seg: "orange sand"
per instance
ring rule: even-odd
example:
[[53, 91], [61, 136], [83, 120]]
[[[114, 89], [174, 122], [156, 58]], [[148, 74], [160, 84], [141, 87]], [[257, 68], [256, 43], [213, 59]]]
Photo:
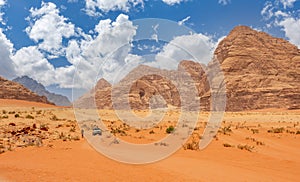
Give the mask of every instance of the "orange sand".
[[[96, 152], [85, 140], [75, 141], [68, 141], [56, 140], [52, 142], [53, 146], [18, 148], [13, 151], [8, 151], [0, 155], [0, 181], [273, 181], [299, 181], [300, 177], [300, 135], [289, 133], [285, 131], [282, 133], [271, 133], [267, 132], [270, 128], [283, 127], [291, 131], [300, 131], [300, 111], [285, 111], [269, 110], [264, 112], [226, 113], [223, 124], [223, 126], [231, 125], [232, 133], [226, 134], [219, 133], [213, 141], [206, 149], [199, 151], [185, 150], [181, 149], [171, 156], [161, 161], [155, 163], [144, 165], [132, 165], [120, 163], [112, 160]], [[0, 101], [2, 107], [45, 107], [53, 107], [51, 111], [59, 117], [73, 120], [72, 109], [55, 109], [53, 106], [43, 104], [20, 101]], [[239, 144], [255, 146], [252, 152], [236, 148]], [[50, 127], [54, 129], [58, 122], [63, 123], [68, 121], [48, 121]], [[257, 145], [252, 139], [263, 142], [265, 145]], [[224, 143], [233, 145], [236, 147], [223, 147]], [[252, 133], [251, 129], [258, 129], [259, 133]], [[106, 120], [113, 120], [114, 118], [106, 115]], [[64, 131], [69, 131], [69, 128], [65, 128]], [[5, 120], [3, 123], [10, 122]], [[135, 132], [131, 135], [137, 135]], [[140, 132], [144, 135], [147, 133]]]

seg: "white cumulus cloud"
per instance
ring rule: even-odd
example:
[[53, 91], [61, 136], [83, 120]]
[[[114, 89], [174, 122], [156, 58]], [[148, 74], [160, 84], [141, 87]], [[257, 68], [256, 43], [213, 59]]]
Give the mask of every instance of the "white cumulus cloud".
[[103, 77], [109, 81], [113, 81], [114, 75], [130, 60], [136, 60], [136, 57], [129, 54], [131, 47], [131, 43], [136, 33], [137, 27], [130, 21], [128, 15], [120, 14], [115, 21], [110, 20], [112, 19], [100, 20], [99, 22], [95, 27], [94, 31], [92, 31], [96, 33], [96, 36], [85, 39], [79, 42], [74, 40], [69, 42], [69, 45], [66, 50], [66, 55], [70, 63], [77, 66], [76, 78], [77, 82], [80, 82], [79, 86], [83, 86], [86, 88], [91, 87], [94, 83], [96, 77]]
[[150, 63], [150, 65], [155, 64], [151, 66], [154, 66], [166, 69], [176, 69], [179, 62], [183, 60], [191, 60], [202, 63], [206, 64], [207, 63], [211, 60], [216, 44], [217, 43], [213, 42], [211, 38], [205, 35], [201, 34], [192, 34], [190, 35], [186, 35], [175, 37], [171, 42], [164, 46], [162, 52], [158, 53], [156, 57], [157, 63]]
[[261, 12], [261, 14], [264, 18], [265, 19], [263, 20], [270, 21], [266, 24], [268, 28], [274, 27], [278, 28], [279, 27], [285, 33], [285, 37], [292, 43], [299, 47], [300, 49], [300, 36], [299, 32], [300, 28], [300, 19], [296, 12], [287, 10], [286, 8], [290, 8], [294, 6], [294, 3], [298, 0], [280, 0], [275, 2], [269, 1], [267, 2]]
[[55, 83], [55, 72], [54, 68], [48, 61], [44, 56], [38, 49], [37, 46], [30, 46], [28, 47], [24, 47], [17, 51], [12, 57], [13, 60], [16, 66], [17, 74], [19, 76], [26, 75], [38, 81], [44, 85], [47, 86], [52, 84]]
[[[18, 76], [27, 75], [47, 86], [55, 84], [62, 88], [82, 88], [89, 89], [95, 84], [95, 80], [99, 77], [103, 77], [111, 82], [114, 77], [124, 66], [130, 62], [137, 62], [139, 57], [129, 53], [131, 49], [131, 43], [136, 32], [137, 27], [130, 21], [128, 15], [120, 14], [115, 21], [108, 19], [104, 20], [100, 20], [93, 30], [93, 35], [86, 34], [77, 30], [75, 31], [80, 33], [80, 39], [70, 39], [67, 46], [65, 48], [65, 58], [72, 64], [68, 66], [56, 68], [51, 64], [49, 62], [41, 50], [40, 45], [34, 46], [24, 47], [16, 51], [12, 58], [18, 72]], [[72, 83], [75, 75], [76, 82]]]
[[288, 16], [283, 19], [283, 20], [277, 22], [276, 24], [281, 27], [282, 27], [283, 31], [285, 32], [285, 36], [289, 39], [290, 42], [296, 45], [300, 48], [300, 36], [299, 32], [300, 28], [300, 19], [295, 18], [290, 16]]
[[63, 54], [63, 47], [62, 43], [64, 38], [69, 38], [75, 35], [75, 27], [73, 23], [67, 22], [67, 18], [64, 17], [59, 14], [59, 11], [55, 4], [50, 2], [48, 3], [42, 2], [42, 5], [40, 9], [35, 8], [31, 8], [30, 11], [31, 15], [27, 18], [32, 22], [30, 26], [25, 29], [30, 38], [35, 41], [38, 45], [39, 49], [46, 51], [50, 53], [55, 56]]
[[284, 7], [284, 9], [288, 8], [292, 8], [294, 4], [297, 0], [280, 0], [280, 1]]
[[187, 1], [189, 0], [162, 0], [163, 2], [167, 4], [173, 6], [171, 5], [180, 4], [182, 2]]
[[0, 6], [2, 6], [6, 4], [6, 0], [0, 0]]
[[6, 36], [2, 31], [2, 29], [0, 29], [0, 56], [1, 54], [0, 63], [0, 75], [6, 78], [10, 79], [14, 77], [15, 75], [15, 71], [13, 62], [10, 57], [11, 57], [13, 49], [13, 44], [8, 40]]
[[97, 16], [102, 14], [99, 11], [99, 10], [106, 13], [110, 11], [114, 11], [119, 10], [126, 12], [128, 12], [130, 8], [135, 7], [139, 5], [143, 6], [144, 5], [144, 1], [142, 0], [85, 0], [86, 6], [86, 11], [88, 15], [93, 16]]

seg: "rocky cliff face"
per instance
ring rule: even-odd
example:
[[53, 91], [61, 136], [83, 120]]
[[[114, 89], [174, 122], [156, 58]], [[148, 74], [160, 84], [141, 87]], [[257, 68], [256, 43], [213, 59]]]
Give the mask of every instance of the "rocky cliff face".
[[[180, 107], [182, 106], [191, 108], [192, 107], [199, 106], [199, 95], [197, 89], [197, 83], [194, 81], [192, 76], [188, 75], [184, 69], [180, 71], [171, 71], [158, 69], [143, 65], [141, 65], [134, 69], [117, 84], [112, 86], [103, 79], [100, 80], [95, 87], [98, 89], [93, 89], [88, 93], [83, 96], [74, 103], [75, 107], [84, 108], [95, 108], [96, 106], [100, 109], [147, 109], [150, 107], [154, 109], [157, 108], [164, 108], [169, 106]], [[201, 67], [200, 63], [196, 65]]]
[[[74, 100], [73, 106], [77, 108], [96, 108], [96, 104], [97, 102], [97, 107], [103, 109], [112, 109], [111, 94], [111, 85], [109, 82], [102, 78], [97, 83], [95, 87], [91, 89], [88, 93], [86, 93], [78, 99], [75, 102]], [[96, 99], [97, 97], [97, 101]]]
[[265, 33], [256, 31], [246, 26], [240, 26], [233, 29], [230, 33], [218, 46], [215, 52], [217, 58], [221, 65], [225, 77], [227, 93], [227, 110], [233, 111], [272, 108], [300, 109], [300, 50], [295, 46], [285, 40], [273, 37]]
[[[101, 84], [97, 84], [96, 91], [92, 91], [95, 95], [96, 104], [99, 109], [131, 109], [145, 109], [151, 106], [155, 108], [170, 105], [177, 107], [189, 104], [189, 109], [195, 110], [200, 104], [201, 110], [211, 110], [211, 102], [213, 93], [222, 91], [226, 87], [226, 111], [233, 111], [252, 110], [269, 108], [300, 109], [300, 50], [295, 46], [285, 40], [273, 37], [265, 33], [256, 31], [246, 26], [240, 26], [233, 29], [227, 37], [220, 43], [215, 51], [215, 58], [206, 66], [190, 61], [182, 61], [179, 65], [177, 70], [172, 71], [162, 70], [141, 65], [132, 71], [118, 84], [112, 87], [106, 81], [100, 80]], [[224, 82], [218, 81], [223, 73], [224, 78]], [[193, 88], [197, 89], [197, 96], [193, 95]], [[164, 98], [165, 102], [160, 102], [158, 95]], [[83, 98], [89, 102], [90, 95]], [[222, 74], [215, 69], [219, 66]], [[129, 107], [124, 105], [129, 100]], [[186, 103], [182, 103], [183, 96]]]
[[0, 86], [1, 84], [0, 91], [0, 98], [3, 99], [11, 99], [24, 100], [44, 103], [51, 104], [53, 103], [49, 102], [45, 96], [40, 96], [26, 88], [22, 85], [18, 83], [4, 79], [5, 78], [0, 77]]
[[15, 82], [17, 82], [21, 84], [33, 92], [34, 92], [41, 96], [45, 96], [48, 100], [56, 105], [61, 106], [70, 106], [71, 104], [69, 100], [66, 96], [64, 96], [57, 94], [49, 92], [43, 85], [32, 79], [27, 76], [22, 76], [24, 77], [19, 77], [13, 80]]

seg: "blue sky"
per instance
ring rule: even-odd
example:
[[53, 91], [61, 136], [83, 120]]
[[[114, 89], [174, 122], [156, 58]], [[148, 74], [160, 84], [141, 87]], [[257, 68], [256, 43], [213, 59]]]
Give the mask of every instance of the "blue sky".
[[1, 61], [0, 75], [10, 79], [17, 76], [28, 75], [45, 85], [49, 90], [71, 96], [70, 91], [74, 89], [89, 89], [99, 77], [103, 77], [114, 83], [119, 78], [113, 78], [116, 72], [123, 71], [122, 76], [139, 63], [167, 69], [175, 69], [179, 61], [183, 59], [191, 59], [205, 64], [209, 61], [218, 42], [232, 30], [236, 25], [246, 25], [260, 31], [264, 31], [274, 36], [283, 38], [300, 47], [300, 37], [299, 33], [300, 27], [300, 0], [276, 0], [272, 1], [250, 0], [122, 0], [115, 1], [107, 0], [50, 0], [40, 1], [18, 0], [0, 0], [0, 47]]

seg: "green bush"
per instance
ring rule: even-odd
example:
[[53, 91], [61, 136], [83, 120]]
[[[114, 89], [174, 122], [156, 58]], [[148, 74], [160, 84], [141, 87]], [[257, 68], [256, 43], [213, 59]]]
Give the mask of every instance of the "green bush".
[[21, 116], [19, 114], [15, 114], [15, 118], [19, 118]]
[[174, 132], [175, 128], [173, 126], [169, 126], [166, 130], [166, 134], [167, 132], [169, 134]]

